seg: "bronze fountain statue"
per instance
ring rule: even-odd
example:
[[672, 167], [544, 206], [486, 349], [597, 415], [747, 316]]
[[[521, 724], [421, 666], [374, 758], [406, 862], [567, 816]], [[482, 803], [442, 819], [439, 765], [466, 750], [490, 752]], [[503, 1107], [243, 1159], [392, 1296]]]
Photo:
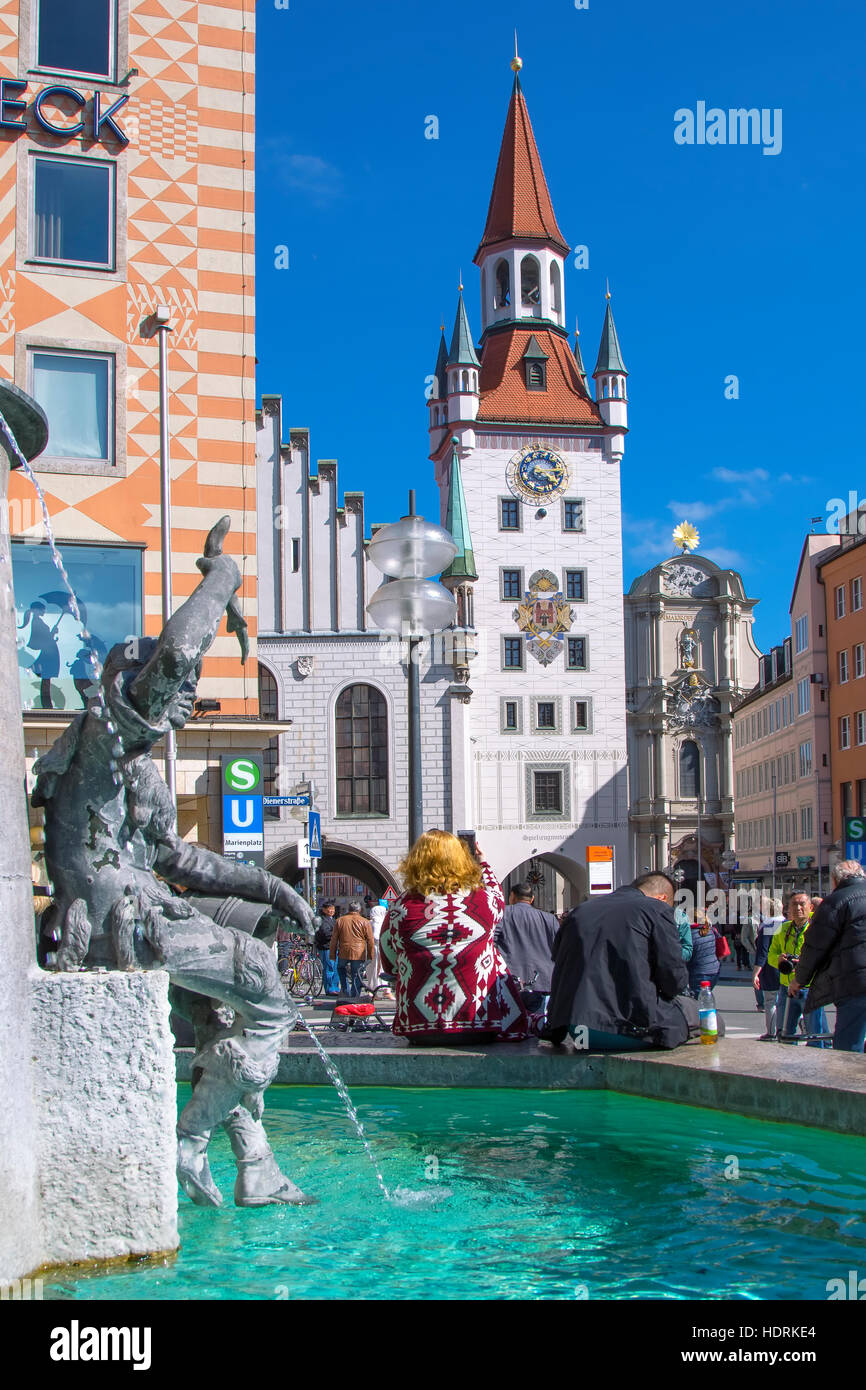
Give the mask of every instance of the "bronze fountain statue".
[[[198, 566], [203, 579], [169, 620], [158, 638], [139, 638], [109, 650], [95, 697], [35, 766], [34, 806], [44, 808], [46, 864], [55, 895], [49, 911], [58, 940], [57, 969], [164, 969], [170, 974], [172, 1006], [191, 1020], [197, 1033], [192, 1095], [179, 1117], [177, 1173], [181, 1186], [196, 1204], [217, 1206], [223, 1201], [210, 1172], [206, 1150], [213, 1130], [222, 1124], [229, 1136], [238, 1171], [234, 1195], [239, 1206], [311, 1201], [279, 1169], [262, 1125], [264, 1091], [276, 1075], [281, 1040], [298, 1015], [282, 984], [270, 944], [280, 921], [287, 916], [310, 935], [315, 921], [310, 907], [289, 885], [269, 873], [183, 841], [176, 832], [173, 801], [149, 753], [170, 728], [181, 729], [191, 716], [203, 656], [213, 642], [224, 613], [240, 641], [242, 662], [248, 653], [247, 630], [236, 595], [241, 582], [238, 566], [221, 548], [230, 523], [225, 516], [210, 530]], [[215, 923], [192, 896], [177, 889], [213, 896], [232, 895], [264, 906], [254, 934]]]

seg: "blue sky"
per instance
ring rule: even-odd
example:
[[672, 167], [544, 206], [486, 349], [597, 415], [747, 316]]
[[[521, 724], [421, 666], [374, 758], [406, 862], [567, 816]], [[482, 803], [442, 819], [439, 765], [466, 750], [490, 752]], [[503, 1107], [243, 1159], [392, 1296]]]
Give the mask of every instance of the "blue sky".
[[[586, 366], [594, 366], [609, 276], [620, 342], [629, 372], [630, 432], [622, 469], [626, 582], [673, 551], [670, 529], [684, 517], [700, 527], [702, 554], [742, 570], [749, 595], [759, 599], [755, 636], [764, 649], [786, 633], [791, 586], [804, 533], [835, 497], [866, 493], [859, 403], [863, 378], [864, 120], [859, 67], [866, 24], [859, 3], [738, 0], [712, 6], [596, 0], [580, 11], [571, 0], [434, 4], [291, 0], [287, 9], [259, 0], [257, 18], [257, 343], [259, 392], [283, 394], [285, 423], [311, 427], [314, 457], [339, 459], [341, 488], [366, 491], [368, 523], [402, 515], [410, 483], [427, 515], [438, 515], [426, 434], [425, 379], [433, 371], [441, 318], [450, 337], [461, 267], [473, 332], [480, 332], [478, 271], [471, 261], [482, 232], [512, 81], [509, 62], [517, 26], [523, 85], [560, 226], [569, 244], [589, 247], [589, 269], [568, 268], [565, 291], [569, 324], [578, 314]], [[766, 156], [760, 145], [678, 145], [673, 114], [701, 102], [726, 110], [742, 106], [782, 111], [780, 153]], [[439, 140], [424, 139], [427, 116], [438, 116]], [[289, 269], [276, 269], [274, 247], [289, 248]], [[738, 377], [739, 399], [725, 399], [725, 378]]]

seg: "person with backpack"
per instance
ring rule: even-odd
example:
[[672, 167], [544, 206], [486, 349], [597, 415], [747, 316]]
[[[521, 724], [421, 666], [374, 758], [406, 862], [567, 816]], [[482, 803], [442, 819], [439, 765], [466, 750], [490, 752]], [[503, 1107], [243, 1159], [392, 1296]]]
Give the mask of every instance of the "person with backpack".
[[711, 925], [704, 910], [699, 908], [695, 912], [696, 922], [691, 926], [692, 954], [688, 963], [689, 991], [695, 999], [699, 995], [702, 982], [708, 982], [711, 989], [715, 986], [720, 970], [720, 960], [717, 949], [719, 943], [722, 939], [716, 928]]
[[779, 973], [776, 966], [770, 964], [768, 959], [770, 946], [775, 933], [785, 921], [781, 899], [773, 898], [769, 904], [770, 915], [760, 921], [757, 937], [757, 944], [753, 984], [756, 991], [761, 990], [765, 1017], [766, 1031], [758, 1040], [774, 1040], [778, 1033], [777, 1018], [777, 1001], [779, 986]]

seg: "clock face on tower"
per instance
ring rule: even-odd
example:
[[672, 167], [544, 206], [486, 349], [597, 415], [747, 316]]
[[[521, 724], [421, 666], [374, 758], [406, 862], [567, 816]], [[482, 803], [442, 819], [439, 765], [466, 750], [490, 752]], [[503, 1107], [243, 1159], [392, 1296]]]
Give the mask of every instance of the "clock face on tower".
[[522, 501], [530, 502], [547, 500], [564, 491], [568, 487], [569, 475], [566, 463], [556, 452], [539, 444], [534, 444], [523, 449], [510, 460], [506, 468], [506, 481], [511, 492]]

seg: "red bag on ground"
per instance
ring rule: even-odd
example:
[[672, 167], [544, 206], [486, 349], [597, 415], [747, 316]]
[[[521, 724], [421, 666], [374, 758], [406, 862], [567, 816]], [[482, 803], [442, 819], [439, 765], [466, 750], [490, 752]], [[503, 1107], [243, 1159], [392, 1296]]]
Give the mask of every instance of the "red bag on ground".
[[373, 1015], [375, 1011], [375, 1007], [372, 1003], [366, 1004], [350, 1004], [338, 1005], [334, 1010], [334, 1014], [338, 1016], [349, 1017], [368, 1017]]

